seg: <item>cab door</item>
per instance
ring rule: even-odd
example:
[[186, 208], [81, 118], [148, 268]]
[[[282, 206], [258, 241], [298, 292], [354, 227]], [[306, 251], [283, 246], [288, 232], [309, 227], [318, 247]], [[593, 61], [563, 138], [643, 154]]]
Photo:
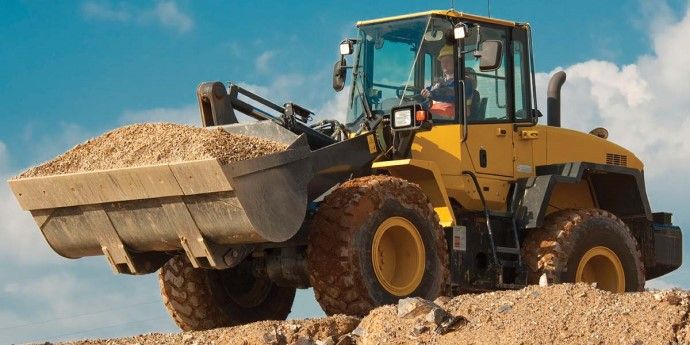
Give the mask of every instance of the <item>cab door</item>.
[[512, 33], [509, 58], [512, 66], [512, 89], [514, 97], [513, 105], [514, 113], [515, 129], [512, 133], [512, 137], [514, 148], [514, 178], [523, 178], [535, 175], [535, 149], [542, 146], [546, 139], [546, 134], [542, 126], [531, 126], [530, 109], [532, 109], [531, 100], [531, 89], [530, 85], [531, 79], [526, 33], [523, 29], [513, 29]]
[[474, 123], [468, 130], [467, 149], [475, 171], [478, 174], [492, 175], [512, 177], [514, 172], [513, 159], [513, 138], [511, 125], [508, 123]]
[[[513, 141], [513, 132], [512, 119], [510, 111], [509, 74], [510, 66], [509, 62], [510, 56], [506, 54], [508, 45], [508, 31], [504, 28], [482, 27], [482, 39], [501, 40], [503, 52], [501, 65], [497, 70], [489, 72], [482, 72], [479, 68], [479, 61], [468, 54], [465, 59], [464, 79], [467, 87], [472, 88], [471, 97], [469, 91], [466, 97], [466, 107], [468, 123], [466, 146], [474, 170], [477, 174], [510, 177], [514, 176]], [[477, 49], [469, 39], [467, 50]]]

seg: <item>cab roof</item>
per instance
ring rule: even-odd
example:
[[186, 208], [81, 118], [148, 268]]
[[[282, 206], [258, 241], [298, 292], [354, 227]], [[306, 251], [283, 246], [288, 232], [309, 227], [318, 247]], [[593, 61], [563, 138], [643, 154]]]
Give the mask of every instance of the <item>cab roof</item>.
[[499, 19], [476, 15], [457, 11], [453, 9], [447, 10], [433, 10], [408, 14], [375, 19], [360, 21], [356, 22], [357, 27], [405, 19], [426, 16], [430, 15], [443, 16], [461, 19], [465, 19], [478, 22], [494, 24], [511, 27], [519, 26], [515, 22]]

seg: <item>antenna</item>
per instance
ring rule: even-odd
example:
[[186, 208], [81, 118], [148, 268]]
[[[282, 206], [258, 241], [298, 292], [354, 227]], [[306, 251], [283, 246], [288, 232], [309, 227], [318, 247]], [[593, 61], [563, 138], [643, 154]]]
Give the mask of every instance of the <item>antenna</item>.
[[487, 0], [487, 4], [488, 16], [490, 19], [491, 15], [491, 0]]
[[454, 9], [454, 0], [451, 0], [451, 9], [455, 10]]

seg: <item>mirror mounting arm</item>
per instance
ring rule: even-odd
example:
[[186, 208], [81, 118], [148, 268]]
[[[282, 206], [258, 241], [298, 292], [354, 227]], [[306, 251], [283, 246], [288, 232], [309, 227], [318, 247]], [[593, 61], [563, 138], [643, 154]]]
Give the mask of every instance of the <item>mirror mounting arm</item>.
[[345, 55], [351, 55], [354, 51], [353, 45], [359, 41], [356, 39], [348, 39], [343, 40], [340, 44], [339, 48], [340, 52], [340, 59], [335, 63], [333, 71], [333, 76], [332, 83], [333, 89], [337, 92], [341, 91], [344, 88], [346, 79], [346, 72], [348, 68], [354, 68], [351, 66], [347, 66], [347, 63], [345, 59]]
[[481, 39], [481, 28], [478, 24], [476, 25], [477, 29], [477, 35], [475, 45], [476, 49], [475, 49], [473, 54], [475, 58], [481, 58], [482, 54], [482, 52], [483, 51], [479, 50]]

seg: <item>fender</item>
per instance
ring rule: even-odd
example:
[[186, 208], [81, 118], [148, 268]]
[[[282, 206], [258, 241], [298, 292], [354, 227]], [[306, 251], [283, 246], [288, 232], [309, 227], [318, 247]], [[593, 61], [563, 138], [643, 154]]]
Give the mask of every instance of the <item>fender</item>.
[[419, 185], [425, 193], [430, 199], [431, 203], [439, 217], [441, 226], [446, 227], [451, 227], [455, 225], [455, 218], [442, 176], [436, 163], [430, 161], [414, 159], [404, 159], [400, 160], [374, 162], [371, 169], [387, 171], [392, 176], [399, 177]]
[[546, 212], [554, 187], [560, 183], [578, 183], [584, 179], [588, 180], [591, 185], [592, 194], [599, 208], [609, 211], [624, 219], [645, 219], [651, 222], [652, 216], [645, 188], [643, 172], [632, 168], [611, 165], [582, 162], [538, 166], [536, 170], [537, 176], [517, 181], [516, 195], [517, 199], [518, 224], [523, 228], [527, 229], [538, 228], [542, 226]]

